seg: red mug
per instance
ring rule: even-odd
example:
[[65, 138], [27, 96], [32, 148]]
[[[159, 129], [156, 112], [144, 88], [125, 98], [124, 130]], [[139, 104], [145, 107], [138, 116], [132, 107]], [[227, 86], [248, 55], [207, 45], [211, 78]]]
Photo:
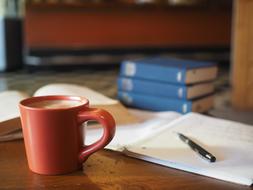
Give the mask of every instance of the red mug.
[[[84, 161], [92, 154], [106, 146], [112, 139], [115, 133], [115, 122], [112, 116], [106, 111], [102, 109], [90, 108], [88, 100], [86, 98], [75, 96], [40, 96], [26, 99], [21, 101], [19, 105], [21, 116], [21, 120], [26, 152], [29, 167], [34, 173], [49, 175], [54, 175], [68, 173], [80, 169]], [[102, 125], [104, 130], [101, 138], [96, 142], [88, 146], [83, 145], [83, 137], [86, 138], [80, 127], [82, 123], [89, 120], [96, 120]]]

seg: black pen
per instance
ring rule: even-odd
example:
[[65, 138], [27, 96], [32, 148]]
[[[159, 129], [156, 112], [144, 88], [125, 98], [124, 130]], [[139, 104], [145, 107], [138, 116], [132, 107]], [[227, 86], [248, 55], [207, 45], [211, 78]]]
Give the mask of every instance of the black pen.
[[215, 162], [216, 160], [215, 156], [214, 156], [203, 148], [190, 139], [184, 135], [180, 133], [177, 133], [180, 139], [187, 144], [188, 144], [191, 149], [196, 152], [203, 158], [209, 161], [210, 162]]

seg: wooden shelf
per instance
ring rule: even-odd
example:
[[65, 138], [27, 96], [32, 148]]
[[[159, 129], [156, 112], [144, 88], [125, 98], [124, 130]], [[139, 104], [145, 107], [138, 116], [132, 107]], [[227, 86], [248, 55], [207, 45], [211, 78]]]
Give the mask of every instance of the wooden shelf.
[[153, 9], [169, 9], [174, 8], [172, 9], [178, 8], [182, 9], [186, 8], [190, 8], [194, 9], [195, 8], [200, 9], [198, 8], [204, 9], [202, 8], [209, 9], [231, 9], [232, 4], [230, 1], [224, 0], [217, 3], [216, 1], [208, 0], [193, 0], [181, 1], [175, 2], [173, 1], [170, 3], [166, 1], [165, 2], [151, 3], [137, 3], [124, 1], [120, 1], [114, 0], [115, 1], [111, 1], [89, 2], [83, 2], [79, 1], [69, 2], [44, 2], [46, 1], [38, 2], [29, 2], [29, 0], [26, 4], [29, 8], [36, 9], [56, 9], [54, 8], [61, 9], [66, 9], [64, 8], [71, 9], [77, 9], [77, 8], [93, 10], [94, 9], [148, 9], [146, 10]]

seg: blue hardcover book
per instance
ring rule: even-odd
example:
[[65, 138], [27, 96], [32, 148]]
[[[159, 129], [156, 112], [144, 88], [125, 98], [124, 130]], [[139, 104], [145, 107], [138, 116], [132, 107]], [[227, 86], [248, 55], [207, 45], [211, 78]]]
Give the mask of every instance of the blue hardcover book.
[[170, 83], [161, 82], [149, 80], [145, 80], [136, 78], [123, 77], [119, 77], [118, 80], [118, 90], [144, 94], [148, 95], [159, 96], [170, 98], [183, 99], [191, 99], [203, 96], [209, 94], [211, 94], [214, 90], [214, 85], [212, 82], [193, 84], [195, 85], [189, 85]]
[[144, 79], [159, 81], [174, 83], [187, 84], [191, 84], [206, 81], [210, 81], [215, 79], [217, 74], [217, 67], [215, 63], [209, 62], [200, 61], [196, 61], [177, 59], [165, 57], [157, 57], [153, 58], [149, 58], [134, 60], [127, 60], [122, 62], [120, 72], [121, 76], [141, 78]]
[[129, 92], [118, 91], [118, 97], [121, 102], [128, 106], [149, 110], [156, 111], [174, 111], [185, 114], [185, 113], [192, 112], [204, 112], [209, 110], [213, 105], [213, 97], [212, 95], [208, 96], [192, 101], [188, 100], [176, 99], [160, 97], [148, 95], [140, 94]]

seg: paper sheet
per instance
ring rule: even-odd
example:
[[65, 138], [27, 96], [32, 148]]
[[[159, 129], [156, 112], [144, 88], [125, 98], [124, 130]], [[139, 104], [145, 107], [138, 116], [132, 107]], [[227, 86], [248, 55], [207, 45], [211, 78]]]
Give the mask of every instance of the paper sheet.
[[[75, 95], [84, 96], [89, 99], [91, 105], [109, 105], [118, 103], [118, 101], [107, 97], [101, 94], [86, 87], [78, 85], [72, 84], [55, 83], [53, 84], [46, 85], [38, 89], [34, 94], [34, 96], [51, 95]], [[10, 91], [5, 91], [0, 93], [0, 122], [19, 117], [19, 112], [18, 105], [20, 101], [21, 100], [29, 97], [28, 95], [24, 93], [19, 91], [9, 90]]]
[[[129, 112], [141, 120], [143, 121], [140, 123], [133, 124], [129, 125], [123, 125], [117, 126], [116, 131], [116, 133], [113, 139], [106, 148], [108, 149], [121, 151], [125, 148], [124, 147], [139, 140], [144, 139], [151, 135], [161, 127], [170, 122], [181, 116], [181, 114], [174, 112], [153, 112], [137, 110], [131, 109], [133, 110], [129, 110]], [[84, 144], [90, 144], [96, 140], [98, 140], [102, 135], [102, 128], [98, 128], [94, 129], [92, 127], [88, 127], [86, 131], [86, 138]]]
[[112, 114], [115, 120], [117, 125], [124, 124], [131, 124], [136, 123], [139, 121], [134, 117], [133, 117], [123, 105], [117, 100], [112, 99], [107, 97], [102, 94], [84, 86], [77, 85], [73, 84], [59, 83], [54, 83], [52, 84], [46, 85], [38, 89], [34, 94], [34, 96], [53, 95], [67, 95], [82, 96], [88, 99], [89, 101], [90, 107], [101, 108], [106, 110]]
[[28, 96], [29, 95], [16, 91], [6, 91], [0, 93], [0, 122], [1, 122], [18, 117], [19, 117], [19, 110], [18, 105], [21, 100], [27, 98]]
[[90, 100], [90, 105], [101, 105], [114, 104], [118, 102], [117, 100], [114, 100], [105, 96], [104, 95], [84, 86], [77, 85], [73, 84], [53, 83], [54, 84], [49, 84], [42, 87], [37, 90], [34, 94], [34, 96], [53, 95], [74, 95], [83, 96]]
[[[224, 180], [247, 185], [251, 185], [253, 182], [253, 126], [251, 126], [239, 123], [210, 117], [195, 113], [190, 113], [171, 123], [169, 128], [160, 132], [154, 136], [145, 139], [127, 147], [128, 151], [144, 155], [142, 159], [146, 159], [153, 162], [187, 171], [204, 175]], [[203, 147], [216, 156], [217, 161], [214, 163], [210, 163], [206, 161], [189, 148], [189, 146], [182, 142], [177, 136], [175, 132], [179, 132], [184, 134], [189, 137]]]
[[[38, 89], [34, 94], [34, 96], [53, 95], [66, 95], [83, 96], [89, 99], [90, 106], [93, 107], [104, 109], [108, 111], [112, 114], [115, 119], [117, 124], [130, 124], [140, 122], [136, 118], [129, 114], [127, 109], [118, 101], [107, 97], [102, 94], [95, 91], [84, 86], [77, 85], [73, 84], [54, 83], [52, 84], [46, 85]], [[28, 98], [29, 96], [21, 92], [17, 91], [6, 91], [0, 93], [0, 122], [19, 117], [19, 111], [18, 107], [19, 101], [25, 98]]]

